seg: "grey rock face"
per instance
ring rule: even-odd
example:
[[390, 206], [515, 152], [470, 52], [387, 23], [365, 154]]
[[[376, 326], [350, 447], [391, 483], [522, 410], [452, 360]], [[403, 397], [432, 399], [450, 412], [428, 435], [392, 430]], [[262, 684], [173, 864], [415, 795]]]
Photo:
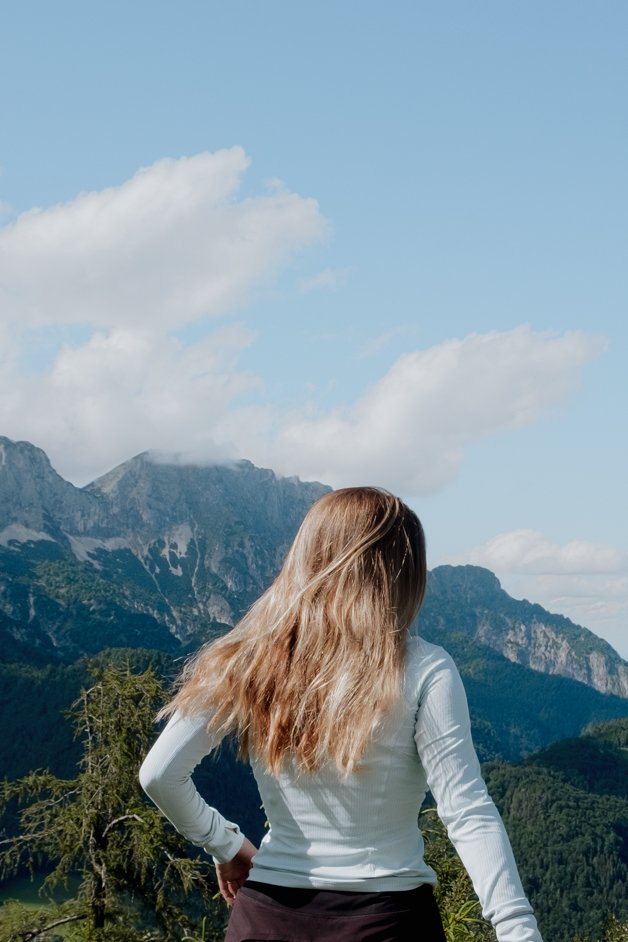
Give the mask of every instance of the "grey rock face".
[[590, 637], [586, 630], [572, 624], [568, 635], [548, 618], [542, 619], [533, 616], [529, 621], [513, 620], [496, 631], [489, 618], [480, 619], [476, 638], [493, 647], [513, 662], [521, 664], [539, 672], [566, 676], [584, 683], [601, 692], [628, 698], [628, 667], [612, 648], [595, 636]]
[[108, 532], [107, 524], [108, 508], [98, 496], [82, 491], [60, 477], [53, 469], [46, 454], [40, 449], [26, 442], [14, 442], [0, 435], [0, 531], [13, 523], [38, 533], [46, 533], [58, 538], [62, 532], [104, 534]]
[[431, 573], [430, 590], [434, 599], [444, 607], [455, 598], [464, 603], [464, 618], [460, 624], [473, 639], [494, 649], [511, 661], [542, 673], [564, 676], [584, 683], [602, 693], [628, 698], [628, 665], [611, 646], [588, 630], [559, 615], [554, 615], [525, 600], [518, 601], [508, 596], [493, 573], [480, 567], [470, 566], [441, 566]]
[[[198, 643], [234, 624], [274, 578], [301, 520], [312, 503], [328, 489], [324, 485], [279, 477], [244, 460], [228, 466], [191, 466], [158, 461], [146, 453], [129, 460], [85, 488], [76, 488], [56, 474], [44, 452], [32, 445], [0, 437], [0, 616], [0, 632], [24, 649], [29, 645], [63, 659], [113, 646], [148, 647], [171, 650]], [[628, 666], [610, 646], [589, 631], [526, 601], [517, 601], [506, 595], [494, 574], [477, 566], [442, 566], [430, 573], [428, 596], [421, 617], [421, 632], [448, 647], [449, 639], [461, 634], [534, 671], [575, 679], [603, 693], [628, 698]]]
[[0, 439], [0, 609], [13, 619], [44, 631], [61, 655], [70, 656], [114, 643], [164, 647], [199, 640], [234, 623], [275, 577], [290, 542], [310, 504], [329, 489], [322, 485], [281, 478], [244, 460], [230, 466], [197, 467], [158, 462], [145, 454], [133, 458], [85, 488], [78, 489], [55, 473], [43, 451], [31, 445]]

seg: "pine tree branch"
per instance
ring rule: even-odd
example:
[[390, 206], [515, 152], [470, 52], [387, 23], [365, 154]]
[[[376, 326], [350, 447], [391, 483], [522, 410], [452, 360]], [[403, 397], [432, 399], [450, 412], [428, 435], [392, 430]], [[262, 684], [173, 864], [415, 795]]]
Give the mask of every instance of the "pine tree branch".
[[110, 830], [116, 825], [126, 820], [132, 819], [142, 824], [143, 819], [136, 813], [127, 813], [127, 814], [120, 816], [108, 823], [103, 832], [103, 837], [105, 837]]
[[48, 832], [44, 831], [33, 834], [28, 834], [16, 835], [13, 837], [6, 839], [0, 840], [0, 846], [7, 845], [11, 845], [28, 843], [38, 839], [46, 837]]
[[84, 914], [75, 914], [60, 918], [39, 929], [29, 932], [23, 936], [24, 942], [30, 942], [43, 934], [61, 925], [86, 919], [88, 915]]

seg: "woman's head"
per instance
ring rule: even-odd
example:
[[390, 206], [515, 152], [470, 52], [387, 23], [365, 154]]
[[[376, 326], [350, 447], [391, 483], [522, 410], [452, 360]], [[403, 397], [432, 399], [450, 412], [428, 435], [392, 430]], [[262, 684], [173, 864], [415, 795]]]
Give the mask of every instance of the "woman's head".
[[209, 728], [220, 733], [236, 731], [243, 754], [251, 749], [274, 774], [290, 756], [307, 772], [332, 759], [344, 772], [354, 768], [375, 730], [400, 696], [407, 632], [420, 607], [426, 588], [425, 540], [419, 519], [402, 501], [385, 491], [367, 486], [332, 491], [318, 500], [306, 515], [277, 578], [232, 632], [203, 650], [183, 675], [183, 685], [170, 707], [193, 711], [209, 707], [215, 711]]
[[354, 599], [362, 593], [373, 591], [380, 594], [396, 617], [397, 627], [401, 630], [408, 628], [419, 610], [425, 592], [427, 575], [425, 541], [423, 529], [415, 513], [398, 498], [384, 490], [372, 487], [352, 487], [329, 492], [313, 505], [304, 519], [289, 552], [280, 577], [291, 584], [296, 600], [301, 596], [308, 599], [329, 592], [335, 597], [345, 594]]

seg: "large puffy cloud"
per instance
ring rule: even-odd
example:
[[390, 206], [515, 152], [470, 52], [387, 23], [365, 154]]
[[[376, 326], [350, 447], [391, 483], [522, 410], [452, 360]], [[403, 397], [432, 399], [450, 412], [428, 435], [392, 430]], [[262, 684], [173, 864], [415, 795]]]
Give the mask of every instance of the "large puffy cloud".
[[206, 316], [222, 313], [245, 301], [252, 287], [278, 269], [292, 253], [324, 235], [327, 227], [316, 202], [275, 187], [265, 195], [237, 200], [237, 188], [249, 162], [240, 146], [225, 150], [177, 159], [164, 159], [140, 171], [122, 185], [84, 194], [67, 203], [24, 213], [0, 231], [0, 307], [3, 317], [25, 325], [88, 324], [102, 328], [128, 327], [175, 328]]
[[[207, 322], [187, 332], [179, 329], [241, 304], [256, 284], [274, 274], [296, 251], [325, 235], [327, 225], [314, 202], [274, 186], [263, 196], [239, 199], [237, 189], [249, 161], [241, 148], [156, 163], [122, 185], [83, 195], [66, 204], [26, 213], [0, 231], [0, 308], [7, 342], [0, 350], [0, 402], [2, 433], [30, 438], [50, 452], [61, 472], [79, 481], [146, 447], [212, 456], [229, 444], [229, 450], [288, 473], [340, 484], [374, 480], [410, 496], [440, 489], [456, 476], [468, 444], [490, 434], [531, 423], [570, 392], [584, 363], [600, 348], [599, 340], [583, 333], [541, 334], [524, 327], [451, 340], [405, 354], [349, 408], [321, 412], [298, 402], [292, 415], [275, 414], [266, 403], [244, 409], [240, 397], [260, 380], [242, 373], [237, 357], [251, 339], [243, 327], [207, 332]], [[60, 329], [41, 363], [36, 347]], [[31, 373], [25, 376], [22, 363], [30, 359]]]
[[574, 621], [595, 631], [610, 641], [623, 657], [628, 658], [628, 553], [612, 546], [576, 540], [561, 543], [553, 542], [537, 530], [521, 529], [499, 534], [482, 544], [438, 561], [442, 563], [479, 565], [490, 569], [498, 575], [504, 588], [515, 597], [532, 599], [551, 611], [566, 615]]
[[262, 427], [264, 410], [238, 407], [237, 399], [260, 381], [238, 368], [238, 355], [254, 336], [242, 326], [210, 331], [207, 319], [241, 305], [256, 286], [275, 275], [298, 251], [325, 236], [329, 228], [315, 201], [289, 192], [276, 181], [264, 195], [240, 198], [238, 188], [249, 161], [240, 147], [178, 159], [164, 159], [140, 171], [122, 185], [80, 195], [69, 203], [26, 212], [0, 230], [0, 432], [15, 438], [28, 438], [48, 451], [60, 472], [81, 483], [145, 448], [177, 450], [205, 459], [246, 450], [246, 442], [231, 444], [242, 426]]
[[573, 389], [583, 364], [601, 350], [601, 340], [581, 332], [543, 333], [523, 326], [510, 331], [474, 334], [402, 355], [388, 372], [346, 410], [337, 409], [321, 416], [295, 416], [285, 420], [270, 444], [257, 446], [263, 459], [284, 470], [297, 461], [300, 473], [338, 485], [364, 480], [377, 481], [405, 494], [419, 495], [440, 489], [454, 478], [463, 460], [465, 446], [485, 436], [532, 423]]

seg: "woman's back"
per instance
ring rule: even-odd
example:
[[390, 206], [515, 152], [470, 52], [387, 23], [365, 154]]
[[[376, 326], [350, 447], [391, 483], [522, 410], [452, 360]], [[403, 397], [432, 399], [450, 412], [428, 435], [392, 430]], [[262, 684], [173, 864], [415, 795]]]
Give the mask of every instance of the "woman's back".
[[343, 887], [349, 890], [409, 889], [423, 882], [435, 883], [434, 871], [423, 863], [423, 843], [417, 824], [418, 814], [427, 789], [426, 776], [419, 758], [414, 737], [420, 680], [441, 649], [414, 638], [409, 642], [405, 695], [371, 742], [356, 771], [343, 777], [332, 761], [315, 773], [305, 774], [292, 762], [277, 776], [273, 776], [251, 755], [251, 762], [270, 828], [255, 859], [251, 878], [291, 886]]
[[418, 827], [418, 815], [429, 784], [448, 832], [472, 879], [487, 918], [495, 922], [532, 919], [531, 910], [520, 883], [510, 845], [498, 813], [487, 792], [472, 741], [465, 693], [455, 665], [446, 651], [417, 637], [408, 640], [403, 698], [370, 744], [357, 770], [343, 778], [332, 763], [311, 776], [291, 769], [274, 778], [252, 762], [271, 829], [255, 858], [250, 878], [279, 886], [331, 888], [355, 891], [398, 891], [436, 882], [436, 875], [423, 859], [423, 840]]

